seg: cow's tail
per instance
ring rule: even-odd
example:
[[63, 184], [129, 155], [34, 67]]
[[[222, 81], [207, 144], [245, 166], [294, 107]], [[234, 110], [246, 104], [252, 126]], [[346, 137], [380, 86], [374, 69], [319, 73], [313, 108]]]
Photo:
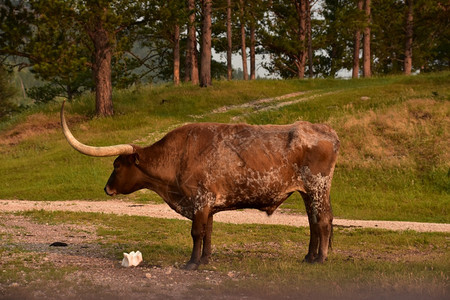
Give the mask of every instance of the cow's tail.
[[[331, 222], [331, 229], [329, 239], [329, 250], [332, 250], [333, 248], [332, 249], [333, 233], [333, 222]], [[329, 202], [331, 214], [333, 217], [333, 213], [331, 205], [331, 196], [329, 196]]]
[[333, 237], [333, 227], [334, 227], [332, 223], [331, 226], [331, 230], [329, 240], [329, 250], [332, 250], [333, 249], [332, 245]]

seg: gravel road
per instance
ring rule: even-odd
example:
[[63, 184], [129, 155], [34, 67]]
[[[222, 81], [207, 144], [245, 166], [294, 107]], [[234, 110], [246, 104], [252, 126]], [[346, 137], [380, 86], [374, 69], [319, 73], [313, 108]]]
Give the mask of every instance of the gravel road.
[[[14, 212], [31, 210], [64, 211], [100, 212], [121, 215], [132, 215], [153, 217], [158, 218], [176, 219], [187, 220], [164, 204], [135, 204], [131, 202], [117, 200], [103, 201], [36, 201], [14, 200], [0, 200], [0, 212]], [[278, 208], [273, 215], [268, 217], [265, 213], [255, 210], [245, 210], [220, 212], [214, 216], [214, 221], [218, 222], [240, 224], [273, 224], [293, 226], [299, 227], [304, 226], [308, 226], [308, 221], [306, 216], [299, 214], [294, 214]], [[420, 232], [450, 232], [450, 224], [390, 221], [351, 220], [335, 218], [333, 222], [335, 226], [369, 228], [376, 228], [400, 231], [403, 230], [412, 230]]]

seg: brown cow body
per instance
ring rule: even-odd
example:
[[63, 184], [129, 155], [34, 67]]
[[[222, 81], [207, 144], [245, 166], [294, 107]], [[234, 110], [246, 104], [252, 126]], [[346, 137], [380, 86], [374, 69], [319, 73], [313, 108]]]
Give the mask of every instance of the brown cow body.
[[202, 123], [185, 125], [170, 132], [162, 139], [149, 147], [132, 146], [132, 154], [120, 155], [114, 162], [114, 170], [105, 188], [106, 193], [110, 195], [130, 193], [145, 188], [155, 191], [177, 212], [193, 221], [191, 232], [194, 244], [191, 258], [186, 267], [194, 270], [200, 263], [208, 263], [211, 253], [211, 236], [213, 215], [220, 211], [244, 208], [254, 208], [264, 211], [269, 215], [294, 192], [298, 191], [303, 197], [307, 211], [310, 225], [310, 240], [309, 251], [305, 258], [306, 262], [322, 262], [326, 259], [332, 228], [332, 213], [329, 199], [332, 178], [339, 147], [339, 140], [335, 132], [326, 125], [299, 122], [289, 125], [258, 125]]

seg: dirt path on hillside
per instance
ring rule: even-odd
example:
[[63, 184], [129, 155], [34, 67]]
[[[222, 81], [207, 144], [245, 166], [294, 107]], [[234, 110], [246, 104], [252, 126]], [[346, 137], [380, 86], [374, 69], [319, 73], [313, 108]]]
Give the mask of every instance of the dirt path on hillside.
[[[99, 212], [116, 214], [121, 215], [130, 215], [145, 216], [157, 218], [177, 219], [186, 220], [185, 218], [178, 214], [165, 204], [138, 204], [130, 202], [117, 200], [105, 201], [35, 201], [13, 200], [0, 200], [0, 212], [11, 212], [32, 210], [63, 211]], [[240, 224], [274, 224], [301, 227], [308, 226], [308, 221], [306, 215], [296, 214], [279, 208], [273, 215], [268, 217], [265, 213], [255, 210], [245, 210], [220, 212], [214, 216], [214, 221], [218, 222]], [[351, 220], [335, 218], [333, 222], [335, 226], [369, 228], [376, 228], [392, 230], [412, 230], [420, 232], [450, 232], [450, 224], [390, 221]]]
[[296, 92], [283, 95], [276, 97], [259, 99], [245, 103], [236, 105], [228, 105], [217, 108], [207, 113], [198, 115], [190, 115], [195, 119], [201, 119], [209, 115], [225, 113], [234, 110], [251, 109], [251, 112], [244, 112], [230, 119], [235, 122], [241, 121], [242, 117], [255, 113], [260, 112], [272, 110], [276, 110], [286, 106], [315, 99], [326, 95], [335, 94], [341, 92], [341, 90], [337, 90], [335, 91], [315, 94], [311, 94], [311, 92], [305, 91]]

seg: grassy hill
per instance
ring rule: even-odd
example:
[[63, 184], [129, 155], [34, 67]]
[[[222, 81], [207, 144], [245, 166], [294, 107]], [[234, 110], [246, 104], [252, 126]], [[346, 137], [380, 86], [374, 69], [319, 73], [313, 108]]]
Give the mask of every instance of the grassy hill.
[[[340, 134], [341, 150], [335, 173], [332, 191], [332, 204], [336, 217], [370, 219], [450, 222], [450, 72], [409, 77], [401, 76], [354, 80], [335, 80], [327, 79], [278, 81], [274, 80], [215, 82], [213, 87], [205, 89], [189, 85], [179, 87], [167, 86], [142, 86], [127, 90], [116, 90], [113, 95], [116, 115], [111, 118], [100, 119], [94, 117], [94, 101], [92, 95], [83, 96], [67, 106], [66, 116], [74, 135], [85, 143], [98, 146], [120, 143], [150, 144], [162, 137], [169, 130], [188, 122], [245, 122], [253, 124], [282, 124], [302, 120], [329, 124]], [[60, 103], [53, 103], [30, 110], [0, 125], [0, 199], [59, 200], [86, 199], [93, 200], [108, 199], [102, 190], [111, 172], [113, 158], [93, 158], [84, 156], [69, 147], [62, 134], [59, 125]], [[163, 201], [152, 192], [140, 191], [124, 198], [136, 201]], [[288, 199], [284, 207], [304, 211], [302, 200], [297, 194]], [[289, 93], [288, 97], [274, 98]]]

